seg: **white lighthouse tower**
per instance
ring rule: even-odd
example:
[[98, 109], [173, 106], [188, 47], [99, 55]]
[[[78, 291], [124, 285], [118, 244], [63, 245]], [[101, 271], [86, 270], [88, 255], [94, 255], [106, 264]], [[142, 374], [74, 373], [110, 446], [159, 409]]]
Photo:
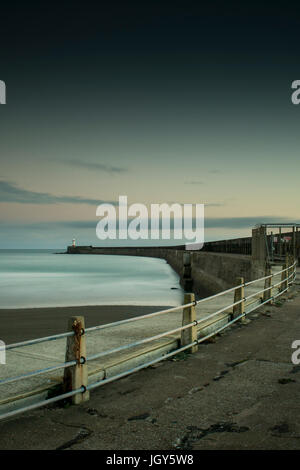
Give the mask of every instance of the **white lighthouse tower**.
[[74, 248], [76, 245], [76, 241], [74, 237], [72, 240], [72, 247]]

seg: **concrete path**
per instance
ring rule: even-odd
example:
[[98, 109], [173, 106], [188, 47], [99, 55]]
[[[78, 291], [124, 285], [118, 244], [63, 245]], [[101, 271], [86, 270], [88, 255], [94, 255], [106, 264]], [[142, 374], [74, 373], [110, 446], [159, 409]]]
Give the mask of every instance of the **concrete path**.
[[294, 340], [300, 340], [300, 311], [299, 280], [295, 285], [284, 298], [282, 306], [263, 307], [249, 315], [250, 322], [245, 325], [237, 324], [227, 330], [212, 343], [199, 345], [199, 352], [189, 356], [185, 355], [182, 360], [165, 361], [125, 378], [100, 388], [92, 392], [90, 401], [81, 406], [64, 408], [58, 406], [34, 411], [0, 424], [0, 449], [134, 449], [160, 449], [164, 450], [181, 449], [300, 449], [300, 403], [298, 398], [300, 390], [300, 366], [291, 363], [291, 345]]

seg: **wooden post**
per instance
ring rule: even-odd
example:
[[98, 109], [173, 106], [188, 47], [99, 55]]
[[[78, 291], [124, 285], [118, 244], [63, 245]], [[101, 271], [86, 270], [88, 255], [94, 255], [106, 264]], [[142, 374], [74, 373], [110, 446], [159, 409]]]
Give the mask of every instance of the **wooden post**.
[[296, 235], [295, 226], [293, 226], [293, 230], [292, 241], [293, 244], [292, 249], [292, 253], [294, 260], [296, 257]]
[[[241, 285], [241, 287], [237, 287], [234, 292], [234, 303], [239, 301], [242, 300], [239, 304], [234, 306], [233, 309], [233, 319], [239, 316], [244, 313], [245, 313], [245, 302], [243, 299], [245, 298], [244, 277], [237, 277], [236, 280], [236, 285], [239, 286]], [[241, 322], [245, 322], [245, 317], [241, 317]]]
[[5, 344], [1, 339], [0, 342], [0, 365], [5, 365], [6, 363], [6, 353]]
[[282, 254], [282, 237], [281, 226], [279, 229], [279, 255], [281, 258]]
[[[181, 347], [189, 344], [197, 340], [197, 325], [191, 327], [181, 331]], [[196, 310], [194, 305], [183, 309], [183, 313], [182, 326], [184, 326], [193, 322], [196, 321]], [[184, 297], [184, 304], [188, 304], [195, 301], [195, 295], [192, 293], [186, 293]], [[192, 353], [196, 353], [198, 349], [198, 345], [194, 345], [188, 350]]]
[[288, 276], [291, 276], [289, 280], [288, 281], [290, 284], [292, 281], [293, 268], [292, 266], [294, 262], [294, 257], [292, 254], [289, 258], [289, 262], [288, 266], [289, 266], [288, 272]]
[[[264, 302], [268, 303], [266, 304], [272, 304], [273, 302], [271, 298], [272, 296], [272, 277], [267, 278], [269, 279], [265, 279], [264, 289], [268, 289], [263, 292], [263, 302]], [[273, 273], [271, 271], [271, 267], [268, 263], [266, 266], [265, 272], [265, 276], [269, 276]], [[265, 302], [268, 300], [269, 298], [270, 300], [269, 302]]]
[[[291, 252], [289, 252], [288, 254], [287, 252], [286, 259], [286, 266], [287, 270], [285, 274], [285, 278], [287, 278], [288, 278], [290, 271], [289, 267], [290, 265]], [[286, 279], [285, 283], [285, 287], [283, 288], [288, 288], [288, 279]]]
[[[281, 274], [281, 280], [280, 289], [278, 290], [282, 291], [286, 289], [287, 285], [287, 280], [285, 280], [287, 276], [287, 272], [285, 269], [288, 267], [288, 260], [283, 264], [282, 269], [283, 270], [285, 270]], [[286, 261], [287, 259], [287, 257], [286, 255]]]
[[294, 261], [296, 261], [299, 257], [299, 241], [298, 230], [298, 226], [296, 226], [295, 239], [295, 256]]
[[[65, 358], [66, 362], [76, 360], [77, 364], [73, 366], [66, 368], [64, 374], [64, 392], [72, 391], [88, 384], [88, 378], [87, 363], [80, 364], [81, 358], [86, 358], [86, 344], [84, 331], [85, 325], [84, 316], [80, 316], [78, 317], [70, 317], [68, 325], [68, 329], [75, 332], [74, 336], [67, 337], [66, 353]], [[89, 400], [89, 391], [84, 391], [86, 392], [76, 394], [72, 398], [72, 404], [79, 404], [88, 400]]]

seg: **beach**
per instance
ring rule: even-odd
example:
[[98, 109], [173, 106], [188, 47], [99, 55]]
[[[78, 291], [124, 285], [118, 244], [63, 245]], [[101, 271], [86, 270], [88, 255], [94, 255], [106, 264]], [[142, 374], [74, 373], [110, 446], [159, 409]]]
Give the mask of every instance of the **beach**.
[[113, 322], [146, 314], [168, 308], [167, 306], [107, 305], [101, 305], [99, 306], [78, 306], [62, 307], [40, 308], [12, 309], [0, 309], [1, 328], [0, 329], [0, 339], [7, 344], [51, 335], [66, 332], [68, 324], [69, 317], [76, 316], [84, 316], [86, 327], [94, 326]]

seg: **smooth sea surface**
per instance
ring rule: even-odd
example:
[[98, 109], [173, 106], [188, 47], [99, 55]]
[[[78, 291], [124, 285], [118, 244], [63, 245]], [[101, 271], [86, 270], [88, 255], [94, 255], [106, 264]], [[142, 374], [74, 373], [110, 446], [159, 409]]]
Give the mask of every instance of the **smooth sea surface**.
[[61, 250], [0, 250], [0, 308], [24, 308], [89, 305], [166, 305], [174, 306], [179, 305], [183, 302], [183, 291], [179, 284], [179, 277], [165, 261], [161, 259], [130, 256], [53, 254]]

